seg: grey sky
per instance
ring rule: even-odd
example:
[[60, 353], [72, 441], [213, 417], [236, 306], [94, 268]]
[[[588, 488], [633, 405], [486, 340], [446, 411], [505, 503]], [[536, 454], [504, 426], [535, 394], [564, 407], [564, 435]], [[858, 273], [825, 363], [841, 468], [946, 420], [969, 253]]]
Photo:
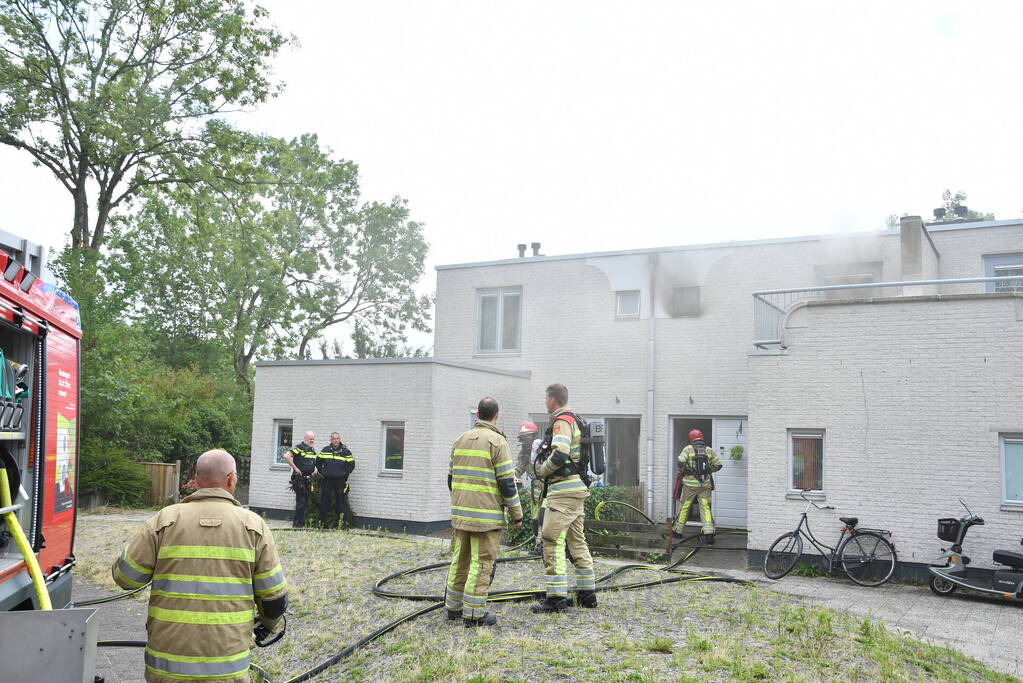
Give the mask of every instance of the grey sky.
[[[278, 61], [278, 74], [288, 85], [283, 97], [236, 121], [244, 127], [285, 137], [313, 131], [337, 153], [360, 164], [364, 197], [382, 199], [398, 194], [408, 198], [414, 218], [424, 222], [431, 251], [424, 291], [433, 291], [434, 265], [514, 256], [517, 242], [541, 241], [547, 254], [758, 238], [879, 228], [890, 213], [930, 214], [945, 188], [968, 191], [970, 207], [1008, 219], [1022, 213], [1019, 152], [1023, 135], [1018, 43], [1023, 3], [1013, 2], [570, 2], [272, 1], [264, 3], [279, 26], [302, 41]], [[0, 226], [50, 245], [61, 243], [70, 219], [70, 197], [45, 171], [31, 168], [27, 156], [0, 147], [3, 211]]]

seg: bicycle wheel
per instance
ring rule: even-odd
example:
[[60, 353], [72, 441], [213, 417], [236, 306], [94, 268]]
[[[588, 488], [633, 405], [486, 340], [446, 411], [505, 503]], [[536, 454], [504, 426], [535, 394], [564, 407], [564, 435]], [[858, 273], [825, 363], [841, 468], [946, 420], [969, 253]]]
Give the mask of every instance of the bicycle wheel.
[[883, 584], [893, 575], [897, 559], [895, 549], [885, 537], [877, 533], [865, 531], [853, 533], [842, 546], [839, 551], [841, 567], [853, 582], [863, 586], [873, 587]]
[[775, 540], [765, 555], [763, 567], [764, 573], [768, 578], [777, 580], [785, 576], [794, 568], [802, 553], [802, 540], [798, 532], [789, 532], [782, 535]]

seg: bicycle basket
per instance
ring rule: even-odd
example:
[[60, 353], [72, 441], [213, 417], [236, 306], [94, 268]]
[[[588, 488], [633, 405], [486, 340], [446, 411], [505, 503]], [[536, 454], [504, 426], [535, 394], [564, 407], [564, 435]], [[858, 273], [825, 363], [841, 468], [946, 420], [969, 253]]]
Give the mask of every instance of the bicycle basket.
[[938, 520], [938, 526], [937, 537], [941, 540], [953, 543], [957, 541], [961, 526], [960, 520], [953, 518], [942, 518]]

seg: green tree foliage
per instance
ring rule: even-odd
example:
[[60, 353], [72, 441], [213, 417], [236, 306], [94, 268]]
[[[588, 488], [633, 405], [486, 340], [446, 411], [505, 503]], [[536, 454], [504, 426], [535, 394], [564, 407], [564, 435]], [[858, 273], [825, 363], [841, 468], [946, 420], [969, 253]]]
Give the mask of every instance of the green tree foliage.
[[[944, 220], [949, 221], [957, 219], [956, 209], [965, 205], [967, 200], [967, 196], [965, 192], [959, 191], [953, 194], [950, 190], [946, 189], [942, 194], [943, 206], [946, 211]], [[968, 209], [966, 214], [965, 219], [969, 221], [979, 221], [994, 220], [996, 216], [992, 213], [979, 212]]]
[[382, 342], [375, 339], [361, 322], [356, 322], [351, 336], [353, 341], [355, 358], [386, 358], [409, 357], [425, 357], [429, 355], [427, 349], [420, 347], [410, 347], [396, 340], [391, 340]]
[[[221, 126], [215, 133], [223, 142], [216, 164], [196, 171], [205, 174], [206, 183], [175, 183], [148, 193], [139, 215], [126, 223], [110, 243], [120, 278], [134, 287], [127, 294], [135, 322], [196, 358], [217, 348], [226, 350], [236, 380], [249, 390], [251, 365], [255, 358], [291, 354], [303, 357], [326, 328], [352, 319], [378, 329], [384, 344], [402, 339], [408, 327], [425, 331], [430, 298], [417, 295], [413, 289], [422, 272], [427, 248], [420, 224], [410, 220], [405, 200], [396, 197], [388, 203], [369, 202], [360, 205], [356, 166], [349, 161], [333, 160], [312, 134], [289, 141], [247, 135]], [[216, 170], [225, 168], [237, 182], [219, 180]]]
[[74, 214], [71, 224], [71, 245], [77, 249], [96, 251], [105, 243], [108, 222], [114, 211], [143, 190], [192, 177], [190, 167], [215, 145], [205, 122], [213, 115], [261, 103], [279, 90], [269, 77], [270, 61], [288, 41], [268, 21], [266, 10], [241, 0], [0, 0], [0, 142], [30, 154], [36, 164], [48, 168], [73, 198]]

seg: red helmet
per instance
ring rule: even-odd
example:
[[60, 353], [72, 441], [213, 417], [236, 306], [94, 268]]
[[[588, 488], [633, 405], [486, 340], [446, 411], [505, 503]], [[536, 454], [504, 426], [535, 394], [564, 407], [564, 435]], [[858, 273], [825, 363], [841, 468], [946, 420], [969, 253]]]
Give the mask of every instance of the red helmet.
[[688, 437], [690, 442], [696, 441], [698, 440], [703, 441], [704, 437], [701, 431], [697, 429], [692, 429], [689, 433]]
[[519, 431], [519, 434], [529, 433], [530, 432], [535, 433], [539, 431], [535, 423], [528, 421], [521, 424]]

